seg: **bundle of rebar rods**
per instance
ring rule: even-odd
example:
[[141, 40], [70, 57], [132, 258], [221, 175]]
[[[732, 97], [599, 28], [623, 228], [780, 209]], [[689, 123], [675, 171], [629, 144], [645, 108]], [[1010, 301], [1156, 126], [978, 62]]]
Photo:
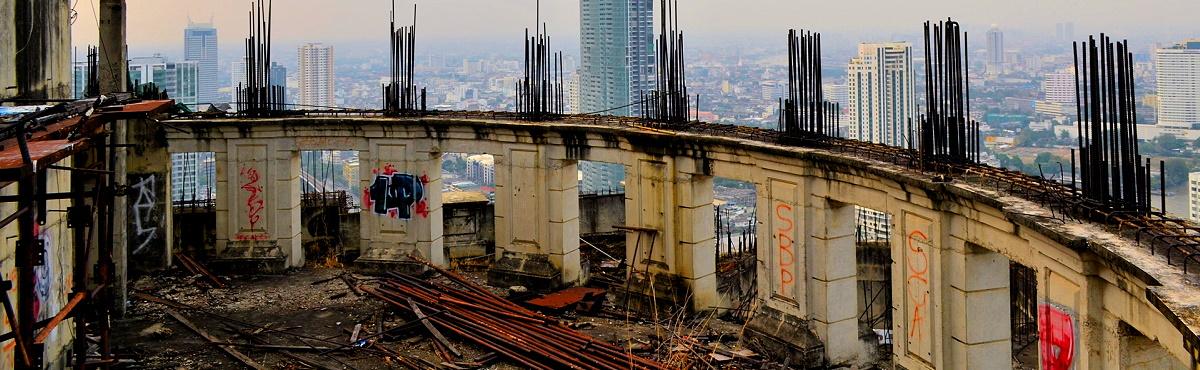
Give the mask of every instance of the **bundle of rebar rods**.
[[99, 90], [98, 67], [99, 63], [98, 54], [98, 48], [90, 45], [87, 48], [86, 75], [86, 79], [84, 91], [82, 98], [92, 98], [100, 96]]
[[788, 35], [788, 96], [780, 100], [779, 130], [791, 136], [838, 136], [838, 120], [839, 104], [824, 101], [822, 87], [821, 34], [807, 31], [799, 31], [791, 29]]
[[245, 84], [239, 83], [237, 90], [236, 109], [245, 116], [270, 116], [272, 112], [284, 109], [284, 87], [271, 81], [271, 40], [272, 0], [268, 0], [265, 4], [263, 0], [255, 0], [251, 5], [251, 9], [249, 13], [249, 36], [245, 40]]
[[684, 57], [684, 37], [678, 26], [678, 0], [661, 0], [661, 30], [657, 42], [656, 66], [657, 70], [656, 89], [641, 96], [641, 110], [644, 120], [668, 124], [683, 124], [689, 121], [689, 112], [691, 112], [690, 99], [687, 90]]
[[532, 369], [666, 369], [664, 364], [634, 355], [619, 347], [573, 330], [555, 319], [536, 313], [504, 299], [452, 272], [430, 265], [454, 284], [443, 284], [424, 279], [394, 273], [379, 281], [378, 286], [360, 285], [361, 290], [401, 311], [412, 313], [419, 320], [428, 320], [440, 331], [472, 343], [507, 358], [519, 366]]
[[979, 163], [979, 127], [977, 122], [970, 119], [970, 99], [968, 74], [969, 52], [966, 33], [962, 32], [958, 22], [948, 19], [934, 24], [927, 21], [924, 25], [925, 37], [926, 112], [920, 117], [918, 130], [918, 150], [926, 167], [933, 162], [950, 163]]
[[393, 1], [389, 31], [390, 35], [390, 83], [383, 86], [384, 109], [386, 114], [394, 116], [399, 115], [408, 115], [426, 111], [426, 89], [422, 88], [418, 91], [414, 78], [415, 64], [415, 50], [417, 11], [417, 5], [413, 5], [413, 23], [409, 26], [402, 27], [397, 29], [395, 19], [395, 2]]
[[530, 37], [528, 28], [525, 30], [524, 45], [524, 76], [516, 85], [516, 111], [521, 118], [534, 121], [546, 120], [561, 116], [565, 113], [565, 85], [562, 71], [563, 61], [561, 52], [553, 52], [547, 26], [540, 21], [540, 1], [538, 1], [537, 22], [534, 35]]
[[[1151, 213], [1150, 159], [1144, 159], [1139, 152], [1136, 125], [1136, 110], [1132, 56], [1126, 41], [1115, 43], [1102, 33], [1098, 39], [1090, 36], [1087, 41], [1073, 43], [1075, 67], [1079, 161], [1081, 193], [1084, 198], [1111, 210], [1145, 214]], [[1075, 171], [1075, 156], [1072, 152], [1072, 189], [1074, 189]], [[1160, 168], [1165, 169], [1165, 162], [1160, 162]]]

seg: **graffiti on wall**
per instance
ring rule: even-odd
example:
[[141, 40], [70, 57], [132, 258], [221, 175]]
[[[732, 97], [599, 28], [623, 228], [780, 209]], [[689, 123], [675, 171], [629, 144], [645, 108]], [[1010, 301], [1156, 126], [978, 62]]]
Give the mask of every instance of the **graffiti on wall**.
[[1074, 317], [1069, 310], [1063, 307], [1049, 303], [1040, 303], [1038, 311], [1039, 337], [1042, 369], [1049, 370], [1068, 370], [1074, 368], [1075, 345], [1077, 336]]
[[790, 205], [780, 202], [775, 207], [775, 226], [776, 244], [778, 255], [778, 262], [780, 285], [779, 295], [789, 298], [794, 298], [794, 292], [792, 288], [795, 283], [795, 274], [794, 270], [795, 262], [794, 244], [795, 242], [792, 236], [795, 225], [791, 214], [793, 209]]
[[132, 207], [134, 229], [133, 234], [136, 244], [132, 252], [136, 255], [144, 253], [148, 246], [158, 239], [158, 219], [161, 213], [156, 210], [158, 202], [156, 175], [151, 174], [143, 177], [132, 185], [132, 190], [137, 194]]
[[265, 207], [265, 201], [262, 194], [263, 187], [260, 181], [261, 176], [257, 168], [251, 167], [241, 167], [239, 171], [242, 181], [241, 188], [245, 193], [246, 219], [249, 225], [249, 229], [256, 229], [258, 224], [261, 220], [262, 214], [261, 214]]
[[903, 273], [904, 279], [905, 335], [907, 339], [907, 348], [909, 353], [927, 361], [933, 361], [933, 322], [931, 310], [931, 295], [932, 277], [931, 270], [932, 262], [930, 254], [934, 247], [933, 241], [930, 237], [932, 233], [932, 222], [928, 219], [911, 214], [905, 214], [905, 237], [903, 246], [904, 262]]
[[372, 170], [375, 176], [369, 188], [363, 190], [363, 207], [378, 215], [382, 215], [395, 219], [411, 219], [414, 214], [424, 218], [429, 216], [428, 202], [425, 198], [426, 187], [429, 181], [428, 176], [424, 175], [419, 177], [396, 171], [393, 165], [387, 164], [381, 169]]

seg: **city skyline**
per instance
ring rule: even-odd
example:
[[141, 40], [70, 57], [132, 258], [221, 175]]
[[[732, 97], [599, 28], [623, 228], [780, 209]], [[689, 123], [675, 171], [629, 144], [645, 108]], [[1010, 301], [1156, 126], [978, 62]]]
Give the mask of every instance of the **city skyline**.
[[[966, 30], [981, 36], [993, 23], [1002, 27], [1010, 44], [1039, 39], [1054, 41], [1059, 23], [1071, 22], [1074, 35], [1084, 35], [1102, 31], [1130, 38], [1136, 43], [1179, 38], [1200, 33], [1200, 25], [1191, 19], [1200, 12], [1200, 3], [1174, 0], [1159, 0], [1137, 3], [1109, 0], [1084, 4], [1078, 1], [1037, 2], [1032, 0], [975, 2], [964, 4], [940, 0], [898, 4], [880, 2], [873, 4], [877, 17], [863, 16], [859, 10], [864, 4], [830, 3], [821, 5], [821, 16], [794, 16], [813, 13], [806, 5], [782, 0], [762, 0], [750, 2], [757, 8], [756, 17], [730, 16], [742, 13], [745, 6], [717, 0], [694, 0], [681, 10], [680, 21], [695, 45], [722, 40], [727, 43], [750, 40], [774, 40], [781, 31], [795, 27], [819, 30], [832, 39], [844, 38], [865, 41], [913, 41], [888, 39], [892, 36], [918, 35], [920, 22], [930, 19], [930, 14], [952, 16], [964, 24]], [[437, 50], [440, 44], [451, 42], [491, 45], [498, 40], [518, 40], [526, 27], [534, 21], [534, 2], [529, 0], [478, 1], [465, 0], [446, 0], [434, 2], [419, 1], [422, 34], [427, 50]], [[356, 6], [325, 7], [319, 12], [307, 11], [322, 3], [312, 0], [295, 0], [275, 5], [276, 41], [280, 46], [318, 41], [332, 43], [377, 41], [384, 48], [386, 43], [372, 19], [386, 23], [386, 2], [352, 1]], [[178, 48], [179, 24], [185, 24], [189, 18], [212, 19], [215, 27], [228, 36], [224, 48], [240, 45], [238, 41], [246, 32], [244, 3], [232, 0], [218, 0], [197, 4], [172, 1], [154, 2], [142, 0], [131, 3], [129, 30], [131, 52], [143, 48]], [[541, 14], [551, 33], [568, 42], [559, 44], [569, 50], [577, 47], [580, 18], [578, 1], [543, 2]], [[96, 21], [89, 4], [77, 4], [79, 17], [72, 28], [75, 45], [95, 44]], [[1147, 9], [1173, 9], [1169, 12], [1153, 13]], [[1036, 4], [1038, 11], [1029, 11]]]

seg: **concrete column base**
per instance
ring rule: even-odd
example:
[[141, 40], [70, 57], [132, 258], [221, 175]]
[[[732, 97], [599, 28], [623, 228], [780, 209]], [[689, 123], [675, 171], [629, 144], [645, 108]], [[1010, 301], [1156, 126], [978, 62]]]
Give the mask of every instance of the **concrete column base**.
[[522, 286], [534, 291], [544, 291], [557, 289], [563, 286], [562, 271], [551, 262], [549, 254], [530, 254], [514, 252], [504, 252], [488, 272], [488, 284], [497, 287]]
[[761, 304], [755, 311], [752, 318], [745, 327], [743, 342], [751, 343], [758, 342], [766, 357], [783, 362], [785, 366], [810, 368], [819, 367], [827, 362], [825, 355], [825, 346], [817, 334], [811, 329], [809, 321], [788, 314]]
[[627, 285], [613, 286], [612, 291], [615, 297], [614, 305], [623, 309], [627, 305], [630, 310], [637, 312], [648, 312], [671, 313], [681, 308], [690, 308], [690, 285], [687, 280], [679, 276], [662, 273], [654, 274], [653, 280], [639, 274], [630, 278]]
[[287, 256], [277, 240], [265, 240], [263, 241], [229, 241], [224, 249], [218, 251], [211, 261], [215, 269], [223, 271], [244, 271], [248, 269], [254, 271], [277, 272], [288, 269]]

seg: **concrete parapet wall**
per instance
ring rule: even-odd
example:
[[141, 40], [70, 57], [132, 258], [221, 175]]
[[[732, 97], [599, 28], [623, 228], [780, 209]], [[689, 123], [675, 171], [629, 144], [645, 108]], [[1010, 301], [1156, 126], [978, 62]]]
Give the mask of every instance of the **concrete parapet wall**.
[[[945, 182], [908, 168], [834, 152], [742, 139], [632, 127], [428, 117], [417, 119], [355, 118], [306, 118], [172, 121], [184, 131], [168, 133], [172, 152], [214, 151], [227, 166], [275, 157], [273, 169], [287, 169], [286, 153], [329, 145], [360, 150], [365, 175], [393, 160], [398, 172], [430, 174], [428, 188], [439, 189], [440, 152], [488, 153], [496, 156], [497, 176], [496, 216], [497, 273], [511, 277], [537, 277], [556, 284], [573, 284], [579, 277], [578, 235], [581, 231], [574, 166], [579, 159], [624, 164], [626, 171], [624, 225], [628, 231], [626, 259], [637, 284], [627, 293], [647, 295], [679, 294], [694, 311], [723, 306], [716, 287], [712, 206], [713, 177], [753, 182], [758, 198], [758, 303], [765, 317], [751, 325], [755, 332], [803, 351], [807, 363], [864, 365], [873, 353], [858, 335], [854, 230], [856, 205], [888, 213], [892, 221], [893, 362], [905, 368], [1012, 368], [1008, 263], [1019, 264], [1036, 270], [1039, 319], [1043, 368], [1096, 368], [1193, 363], [1185, 340], [1198, 344], [1200, 281], [1127, 239], [1094, 224], [1059, 221], [1038, 204], [969, 182]], [[363, 247], [441, 261], [442, 217], [385, 223], [363, 213]], [[287, 231], [286, 217], [291, 212], [286, 203], [275, 205], [276, 229]], [[788, 328], [805, 328], [809, 340], [779, 333]], [[239, 149], [262, 145], [268, 150], [242, 158]], [[440, 212], [440, 200], [430, 199], [423, 210]], [[303, 260], [282, 246], [279, 250], [288, 261]], [[272, 173], [278, 184], [287, 184], [288, 174]], [[1126, 332], [1137, 332], [1136, 340], [1121, 340]], [[238, 222], [231, 214], [224, 217], [231, 226]], [[225, 212], [238, 212], [237, 205], [230, 203]]]

